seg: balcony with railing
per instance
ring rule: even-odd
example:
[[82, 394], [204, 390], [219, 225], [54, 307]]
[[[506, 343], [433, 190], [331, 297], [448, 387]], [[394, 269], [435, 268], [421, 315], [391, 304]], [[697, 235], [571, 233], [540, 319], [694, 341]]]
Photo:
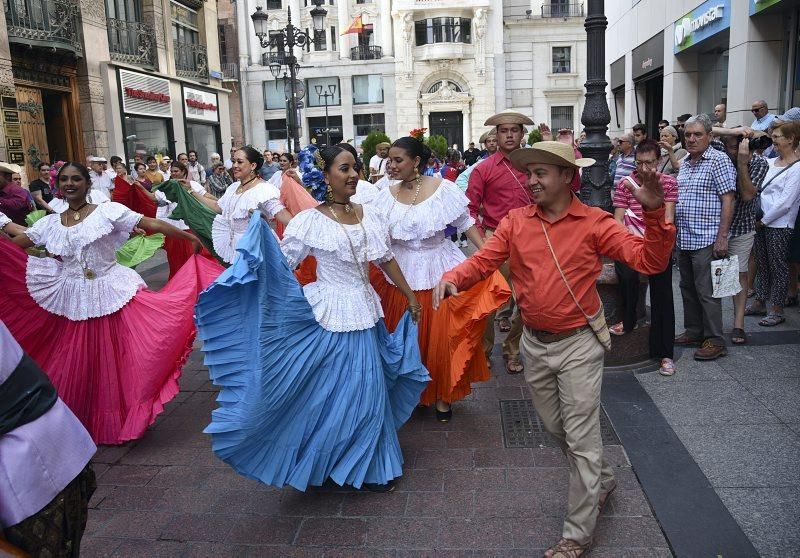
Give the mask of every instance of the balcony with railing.
[[174, 42], [176, 73], [178, 77], [193, 79], [201, 81], [207, 81], [209, 76], [208, 67], [207, 49], [205, 45], [190, 43]]
[[276, 62], [283, 66], [287, 64], [287, 56], [286, 52], [274, 52], [270, 51], [262, 54], [262, 66], [269, 66], [271, 62]]
[[80, 11], [77, 0], [5, 0], [4, 7], [8, 37], [9, 42], [35, 47], [66, 50], [71, 52], [78, 56], [82, 55]]
[[583, 3], [571, 3], [551, 2], [553, 3], [543, 5], [541, 8], [541, 14], [542, 18], [557, 18], [580, 17], [584, 17], [584, 7]]
[[151, 25], [140, 22], [108, 18], [107, 27], [110, 55], [112, 60], [119, 62], [141, 66], [147, 68], [155, 68], [156, 64], [155, 35], [154, 29]]
[[221, 69], [223, 76], [222, 81], [239, 81], [239, 71], [238, 64], [234, 62], [233, 63], [223, 62], [221, 65]]
[[382, 48], [383, 47], [370, 45], [359, 45], [351, 48], [351, 53], [350, 58], [355, 61], [370, 60], [378, 60], [383, 57]]

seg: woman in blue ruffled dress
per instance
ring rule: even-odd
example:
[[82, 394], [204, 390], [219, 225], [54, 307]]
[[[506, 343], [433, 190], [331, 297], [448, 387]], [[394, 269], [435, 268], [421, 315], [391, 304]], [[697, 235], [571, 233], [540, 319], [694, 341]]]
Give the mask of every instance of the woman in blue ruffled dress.
[[[236, 260], [198, 300], [196, 318], [212, 381], [222, 388], [207, 433], [211, 433], [213, 451], [239, 473], [277, 487], [289, 485], [299, 490], [324, 484], [329, 478], [338, 484], [380, 491], [393, 490], [393, 480], [402, 474], [403, 457], [396, 432], [410, 416], [430, 378], [419, 354], [416, 323], [421, 308], [392, 255], [387, 221], [377, 210], [349, 202], [358, 184], [355, 158], [345, 149], [334, 145], [318, 156], [320, 170], [304, 172], [303, 181], [314, 190], [307, 177], [322, 176], [327, 184], [326, 200], [317, 207], [299, 212], [289, 223], [279, 244], [266, 221], [254, 215], [238, 246]], [[386, 330], [379, 298], [370, 285], [367, 265], [372, 262], [380, 266], [407, 297], [409, 310], [392, 335]], [[317, 259], [317, 280], [301, 288], [291, 270], [309, 254]]]

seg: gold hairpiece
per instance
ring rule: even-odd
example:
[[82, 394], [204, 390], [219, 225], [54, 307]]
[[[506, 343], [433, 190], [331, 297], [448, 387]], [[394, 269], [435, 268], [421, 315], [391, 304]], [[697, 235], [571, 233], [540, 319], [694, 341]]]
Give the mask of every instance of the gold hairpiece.
[[319, 169], [323, 169], [325, 164], [324, 160], [319, 150], [318, 149], [315, 153], [315, 162]]

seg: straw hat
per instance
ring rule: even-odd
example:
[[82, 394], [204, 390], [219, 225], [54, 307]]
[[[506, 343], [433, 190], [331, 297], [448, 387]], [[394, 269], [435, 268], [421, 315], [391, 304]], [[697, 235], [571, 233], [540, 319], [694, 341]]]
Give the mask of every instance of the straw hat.
[[534, 122], [529, 117], [517, 112], [503, 112], [494, 115], [485, 121], [484, 125], [489, 126], [498, 126], [506, 124], [515, 124], [523, 126], [526, 125], [534, 125]]
[[381, 142], [376, 145], [376, 149], [386, 148], [390, 148], [391, 146], [391, 144], [387, 142]]
[[496, 129], [492, 129], [482, 134], [479, 139], [479, 142], [485, 144], [488, 139], [488, 138], [496, 136]]
[[587, 167], [593, 165], [596, 161], [591, 158], [585, 158], [575, 159], [574, 151], [572, 147], [563, 143], [552, 141], [544, 141], [533, 144], [532, 148], [522, 149], [517, 149], [510, 154], [509, 158], [516, 169], [522, 172], [527, 172], [527, 166], [533, 163], [548, 164], [562, 167], [579, 168]]
[[22, 168], [18, 165], [11, 163], [4, 162], [0, 162], [0, 172], [13, 174], [22, 172]]

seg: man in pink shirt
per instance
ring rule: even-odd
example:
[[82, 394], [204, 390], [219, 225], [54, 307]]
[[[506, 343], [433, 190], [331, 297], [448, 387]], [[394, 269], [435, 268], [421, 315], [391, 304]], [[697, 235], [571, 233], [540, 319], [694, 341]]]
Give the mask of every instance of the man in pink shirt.
[[[497, 151], [475, 167], [470, 176], [466, 194], [469, 200], [469, 210], [478, 227], [487, 239], [491, 237], [502, 219], [513, 209], [527, 206], [533, 203], [526, 186], [527, 176], [513, 166], [508, 157], [510, 153], [520, 148], [525, 136], [525, 125], [533, 125], [533, 121], [525, 115], [513, 112], [495, 114], [486, 121], [485, 126], [496, 126]], [[503, 345], [503, 356], [508, 374], [517, 374], [522, 372], [523, 368], [519, 358], [519, 344], [522, 333], [522, 323], [518, 313], [514, 313], [514, 298], [500, 313], [500, 329], [509, 333]], [[494, 314], [487, 321], [487, 328], [482, 341], [488, 359], [495, 342]], [[506, 279], [511, 279], [507, 262], [499, 269]]]

